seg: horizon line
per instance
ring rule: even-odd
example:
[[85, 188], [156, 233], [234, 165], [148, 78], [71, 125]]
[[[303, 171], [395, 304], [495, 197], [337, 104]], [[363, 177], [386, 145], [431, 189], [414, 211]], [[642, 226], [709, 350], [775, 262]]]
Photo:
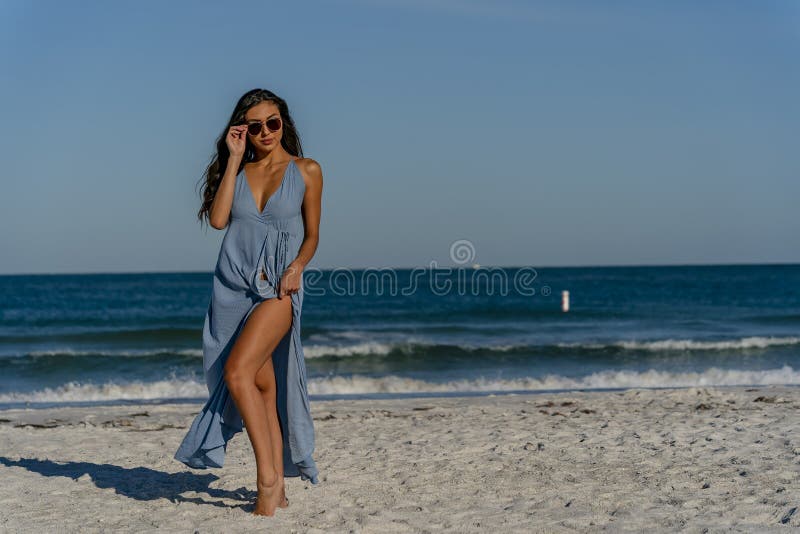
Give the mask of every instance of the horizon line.
[[[789, 262], [778, 261], [774, 262], [740, 262], [718, 263], [681, 263], [665, 264], [661, 263], [611, 264], [565, 265], [546, 265], [534, 266], [525, 264], [521, 265], [473, 264], [478, 267], [471, 265], [442, 265], [436, 268], [451, 268], [476, 269], [489, 268], [514, 269], [527, 267], [552, 269], [625, 268], [692, 267], [724, 267], [747, 266], [800, 266], [800, 262]], [[96, 275], [136, 275], [159, 274], [212, 274], [214, 270], [184, 270], [176, 271], [172, 270], [156, 271], [106, 271], [60, 272], [18, 273], [0, 273], [0, 277], [37, 276], [73, 276]], [[351, 270], [355, 271], [372, 270], [406, 270], [419, 269], [428, 270], [431, 266], [417, 266], [410, 266], [378, 267], [374, 266], [360, 267], [340, 267], [314, 268], [319, 271], [326, 272], [337, 270]]]

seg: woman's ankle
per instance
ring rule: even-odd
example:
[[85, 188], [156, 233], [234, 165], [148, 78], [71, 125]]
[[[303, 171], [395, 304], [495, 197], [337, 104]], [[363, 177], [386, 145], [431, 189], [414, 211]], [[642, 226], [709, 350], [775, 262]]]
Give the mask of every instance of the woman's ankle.
[[272, 471], [271, 473], [259, 474], [257, 478], [257, 484], [260, 486], [264, 486], [271, 487], [276, 485], [280, 480], [279, 472]]

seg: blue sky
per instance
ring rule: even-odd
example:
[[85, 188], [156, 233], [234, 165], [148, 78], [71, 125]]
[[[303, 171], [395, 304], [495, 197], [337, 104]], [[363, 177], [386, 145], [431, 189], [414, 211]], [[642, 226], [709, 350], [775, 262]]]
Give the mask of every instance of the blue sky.
[[1, 273], [212, 271], [224, 232], [198, 224], [198, 182], [236, 100], [247, 90], [263, 86], [286, 98], [298, 126], [306, 155], [321, 163], [325, 181], [319, 249], [310, 266], [321, 268], [450, 265], [450, 243], [470, 239], [481, 265], [616, 265], [800, 261], [800, 3], [787, 1], [632, 2], [388, 1], [263, 2], [79, 2], [6, 0], [0, 3], [0, 109], [3, 119], [0, 142], [5, 169], [0, 206]]

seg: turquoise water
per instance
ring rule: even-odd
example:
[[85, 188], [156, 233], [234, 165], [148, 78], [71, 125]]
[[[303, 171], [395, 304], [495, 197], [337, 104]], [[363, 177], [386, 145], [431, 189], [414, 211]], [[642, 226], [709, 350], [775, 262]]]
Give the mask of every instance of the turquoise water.
[[[319, 280], [306, 271], [302, 331], [312, 399], [353, 395], [489, 393], [502, 391], [761, 384], [800, 384], [800, 264], [753, 265], [571, 268], [536, 268], [534, 279], [523, 287], [512, 283], [520, 268], [495, 268], [479, 285], [471, 280], [484, 268], [437, 273], [436, 286], [431, 286], [433, 271], [396, 270], [369, 278], [364, 270], [341, 273], [324, 272]], [[0, 407], [29, 403], [119, 402], [138, 400], [202, 400], [207, 394], [202, 376], [201, 328], [211, 289], [211, 273], [159, 273], [147, 274], [0, 276]], [[562, 293], [569, 290], [570, 311], [562, 312]]]

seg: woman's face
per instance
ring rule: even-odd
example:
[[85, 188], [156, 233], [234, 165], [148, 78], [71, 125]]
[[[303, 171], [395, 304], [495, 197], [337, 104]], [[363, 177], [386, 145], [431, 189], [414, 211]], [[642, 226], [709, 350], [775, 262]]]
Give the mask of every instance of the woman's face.
[[[245, 115], [245, 120], [247, 124], [261, 122], [261, 131], [255, 135], [247, 134], [248, 138], [256, 151], [262, 153], [269, 152], [280, 144], [283, 131], [283, 122], [277, 105], [270, 101], [264, 101], [248, 109]], [[280, 128], [276, 131], [270, 131], [265, 124], [267, 120], [280, 117], [281, 121]]]

